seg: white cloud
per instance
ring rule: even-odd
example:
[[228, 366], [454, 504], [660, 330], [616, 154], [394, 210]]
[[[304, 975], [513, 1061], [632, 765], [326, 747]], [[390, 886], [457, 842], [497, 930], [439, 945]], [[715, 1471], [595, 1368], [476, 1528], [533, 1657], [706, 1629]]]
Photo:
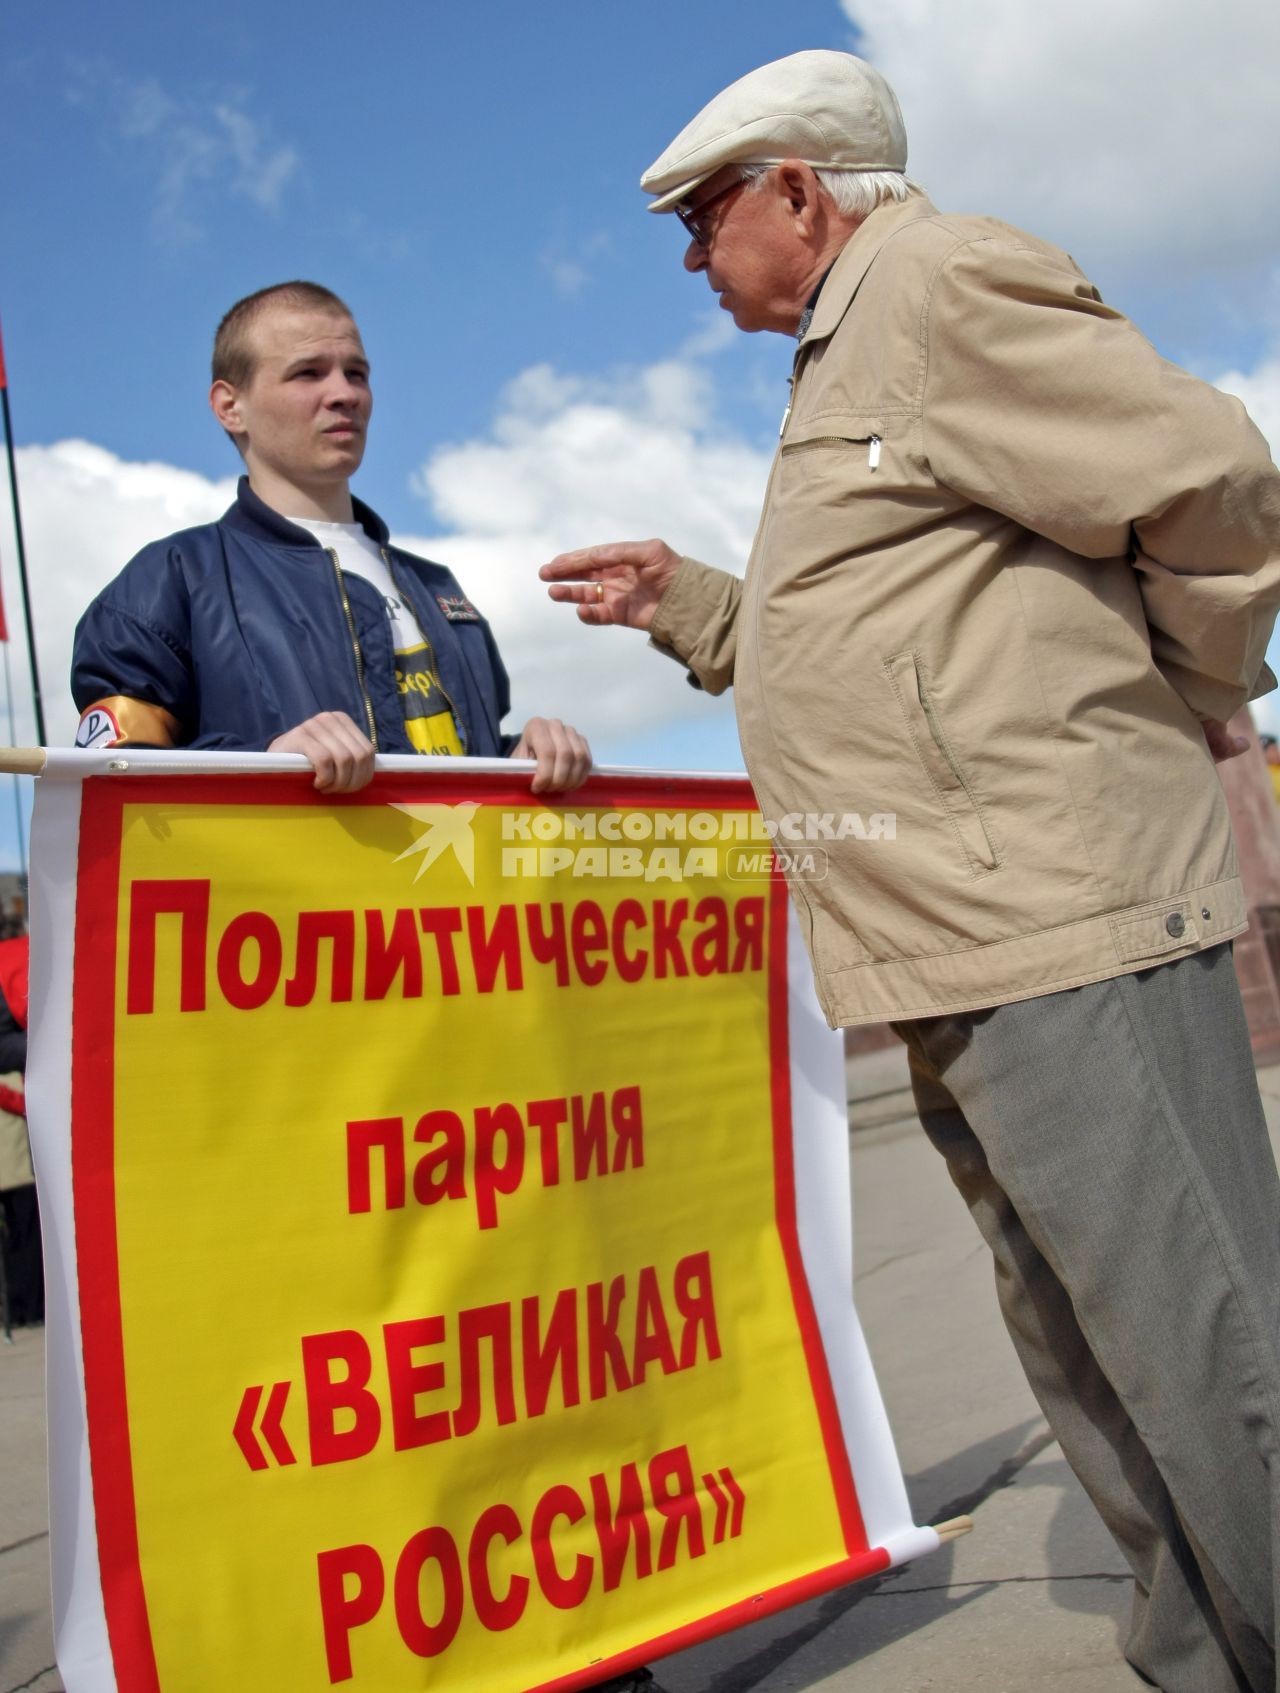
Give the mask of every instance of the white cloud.
[[300, 160], [295, 148], [273, 141], [268, 123], [249, 114], [242, 91], [215, 97], [189, 93], [174, 95], [153, 79], [132, 80], [103, 59], [76, 64], [68, 97], [72, 104], [92, 109], [104, 106], [114, 133], [126, 143], [137, 143], [146, 168], [154, 173], [153, 234], [160, 240], [194, 241], [202, 235], [201, 212], [204, 196], [220, 191], [245, 200], [267, 213], [276, 211], [286, 186], [297, 176]]
[[557, 295], [564, 300], [575, 300], [595, 278], [595, 263], [610, 250], [611, 242], [607, 232], [597, 231], [586, 237], [574, 240], [572, 254], [566, 251], [562, 241], [556, 241], [546, 247], [540, 256], [540, 264], [550, 279]]
[[[70, 744], [77, 722], [68, 687], [72, 638], [76, 621], [88, 602], [141, 546], [163, 535], [219, 516], [234, 495], [234, 478], [214, 483], [192, 472], [161, 463], [127, 463], [101, 447], [73, 439], [48, 446], [21, 447], [16, 455], [29, 578], [48, 738], [51, 744]], [[0, 546], [4, 567], [4, 602], [9, 626], [19, 740], [30, 744], [34, 734], [14, 539], [6, 500], [0, 503]]]
[[1267, 358], [1251, 373], [1231, 371], [1217, 378], [1215, 385], [1240, 398], [1270, 445], [1273, 458], [1280, 460], [1280, 354]]
[[548, 601], [536, 567], [562, 550], [604, 541], [662, 536], [678, 549], [739, 572], [749, 551], [768, 469], [768, 455], [715, 428], [709, 379], [695, 365], [674, 360], [604, 378], [566, 377], [543, 365], [526, 371], [505, 391], [489, 437], [435, 450], [417, 481], [446, 530], [405, 543], [452, 566], [498, 629], [513, 682], [513, 721], [536, 712], [566, 717], [593, 733], [600, 745], [683, 719], [706, 725], [730, 707], [689, 690], [682, 669], [656, 656], [634, 632], [585, 628], [569, 608]]
[[1161, 265], [1202, 270], [1274, 266], [1277, 250], [1273, 209], [1280, 201], [1280, 154], [1273, 137], [1275, 66], [1280, 56], [1280, 10], [1272, 0], [1221, 0], [1213, 9], [1165, 0], [1075, 0], [1074, 5], [1034, 5], [1012, 0], [843, 0], [843, 10], [862, 34], [858, 49], [882, 69], [900, 97], [910, 141], [909, 168], [948, 210], [993, 212], [1072, 248], [1088, 270], [1104, 259], [1150, 271]]

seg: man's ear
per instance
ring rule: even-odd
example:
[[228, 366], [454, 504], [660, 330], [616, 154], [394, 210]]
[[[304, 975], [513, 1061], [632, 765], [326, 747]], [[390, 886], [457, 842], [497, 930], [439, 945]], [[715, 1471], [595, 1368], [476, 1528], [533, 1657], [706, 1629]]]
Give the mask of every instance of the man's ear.
[[224, 378], [213, 381], [209, 396], [209, 403], [218, 422], [233, 438], [243, 432], [244, 427], [239, 408], [239, 391]]
[[812, 167], [798, 159], [787, 159], [777, 166], [774, 175], [778, 194], [786, 200], [792, 215], [811, 223], [818, 206], [820, 190], [816, 175]]

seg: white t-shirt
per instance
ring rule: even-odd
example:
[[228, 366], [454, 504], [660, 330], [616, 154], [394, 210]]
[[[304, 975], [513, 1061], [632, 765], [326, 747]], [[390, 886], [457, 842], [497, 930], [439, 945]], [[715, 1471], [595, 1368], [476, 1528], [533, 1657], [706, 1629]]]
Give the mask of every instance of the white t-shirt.
[[338, 523], [290, 516], [288, 520], [313, 533], [321, 545], [336, 556], [341, 570], [368, 580], [381, 596], [390, 622], [396, 665], [396, 682], [409, 740], [421, 754], [460, 755], [463, 749], [451, 705], [439, 682], [434, 652], [415, 615], [399, 593], [381, 549], [358, 523]]

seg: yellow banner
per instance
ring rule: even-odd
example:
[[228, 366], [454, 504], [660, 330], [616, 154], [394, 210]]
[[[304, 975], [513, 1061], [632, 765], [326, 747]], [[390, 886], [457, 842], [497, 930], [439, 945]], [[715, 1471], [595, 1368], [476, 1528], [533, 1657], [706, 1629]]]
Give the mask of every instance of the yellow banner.
[[746, 784], [591, 784], [565, 808], [542, 807], [509, 778], [380, 778], [347, 801], [320, 801], [302, 777], [124, 777], [84, 783], [74, 982], [72, 1139], [87, 1408], [104, 1602], [118, 1684], [129, 1693], [242, 1693], [245, 1688], [463, 1689], [483, 1693], [580, 1686], [887, 1562], [865, 1539], [797, 1243], [792, 1179], [784, 890], [757, 838]]

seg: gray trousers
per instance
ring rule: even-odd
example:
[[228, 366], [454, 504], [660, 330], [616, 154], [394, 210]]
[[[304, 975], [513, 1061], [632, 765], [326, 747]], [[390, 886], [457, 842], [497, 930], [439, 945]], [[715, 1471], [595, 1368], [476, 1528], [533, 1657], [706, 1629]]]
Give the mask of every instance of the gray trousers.
[[990, 1010], [895, 1025], [908, 1046], [919, 1115], [994, 1254], [999, 1303], [1028, 1380], [1061, 1447], [1132, 1568], [1137, 1587], [1125, 1656], [1164, 1693], [1276, 1693], [1277, 1576], [1280, 1564], [1280, 1187], [1259, 1100], [1251, 1049], [1228, 945], [1147, 971]]

